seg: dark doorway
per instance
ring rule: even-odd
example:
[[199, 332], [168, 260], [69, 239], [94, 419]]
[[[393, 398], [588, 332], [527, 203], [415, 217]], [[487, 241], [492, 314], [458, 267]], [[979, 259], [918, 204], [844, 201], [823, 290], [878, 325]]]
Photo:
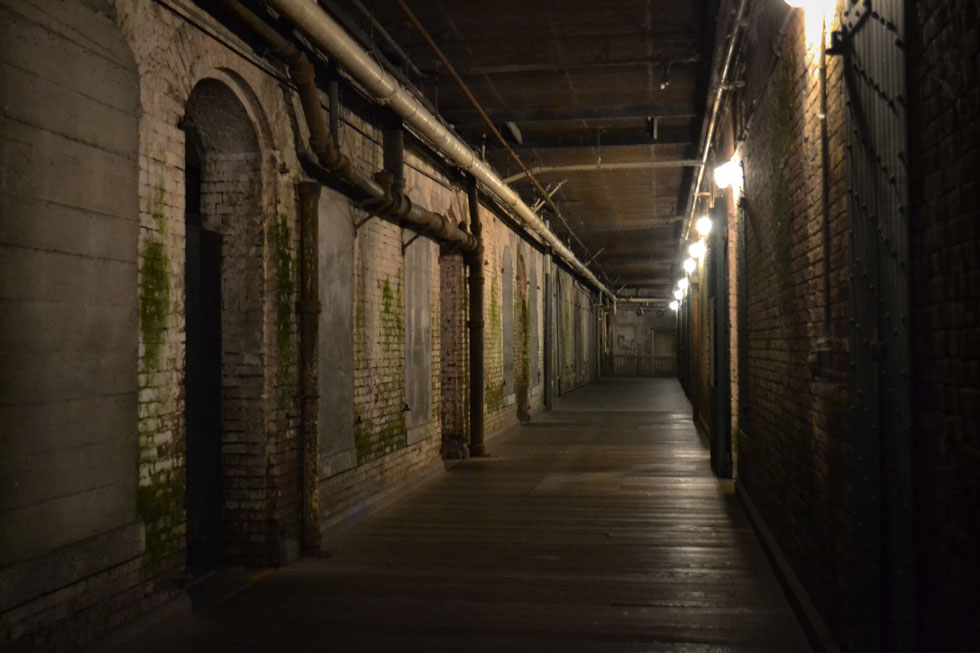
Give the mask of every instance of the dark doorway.
[[198, 142], [189, 129], [186, 168], [186, 237], [185, 280], [186, 359], [185, 394], [186, 420], [186, 458], [187, 570], [193, 576], [200, 576], [219, 567], [221, 561], [222, 537], [221, 403], [222, 397], [221, 352], [221, 235], [201, 227], [201, 171], [198, 154]]

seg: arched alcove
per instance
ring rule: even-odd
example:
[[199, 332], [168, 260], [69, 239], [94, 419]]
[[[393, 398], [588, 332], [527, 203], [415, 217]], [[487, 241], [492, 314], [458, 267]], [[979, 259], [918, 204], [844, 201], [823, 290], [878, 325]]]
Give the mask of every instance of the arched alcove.
[[[243, 511], [225, 515], [224, 503], [233, 502], [252, 485], [248, 480], [257, 473], [250, 460], [265, 463], [260, 441], [263, 436], [263, 280], [264, 276], [261, 160], [259, 142], [253, 123], [235, 92], [221, 80], [204, 79], [191, 91], [182, 125], [186, 134], [185, 181], [186, 232], [185, 285], [185, 370], [187, 557], [188, 570], [196, 576], [216, 568], [228, 557], [229, 550], [245, 543], [248, 518]], [[234, 486], [228, 482], [233, 473], [236, 479]]]

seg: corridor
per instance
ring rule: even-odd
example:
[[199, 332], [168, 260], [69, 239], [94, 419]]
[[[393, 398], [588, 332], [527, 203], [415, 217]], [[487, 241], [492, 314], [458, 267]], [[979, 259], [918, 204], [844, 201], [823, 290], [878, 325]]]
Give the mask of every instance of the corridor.
[[830, 653], [943, 653], [975, 650], [980, 632], [980, 189], [980, 23], [975, 0], [0, 0], [0, 651], [493, 650], [826, 651]]
[[512, 428], [489, 442], [491, 457], [461, 461], [436, 480], [326, 543], [327, 559], [307, 559], [264, 576], [225, 602], [196, 615], [166, 638], [150, 637], [145, 651], [285, 650], [574, 651], [801, 651], [810, 650], [729, 483], [712, 477], [706, 450], [690, 421], [691, 408], [675, 379], [604, 379], [564, 396], [552, 412], [535, 415], [529, 424]]

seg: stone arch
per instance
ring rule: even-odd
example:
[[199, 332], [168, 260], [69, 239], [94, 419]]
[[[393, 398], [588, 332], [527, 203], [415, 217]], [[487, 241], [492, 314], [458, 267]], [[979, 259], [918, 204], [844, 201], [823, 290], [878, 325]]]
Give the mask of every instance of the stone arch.
[[254, 490], [246, 497], [244, 486], [265, 487], [264, 481], [229, 483], [232, 475], [238, 480], [265, 478], [266, 471], [263, 457], [265, 376], [264, 333], [265, 243], [261, 133], [238, 93], [218, 75], [200, 79], [188, 96], [182, 126], [185, 132], [185, 374], [187, 554], [188, 570], [196, 574], [214, 569], [230, 558], [243, 562], [262, 563], [265, 554], [248, 541], [250, 519], [246, 511], [224, 512], [225, 503], [247, 500], [260, 504]]

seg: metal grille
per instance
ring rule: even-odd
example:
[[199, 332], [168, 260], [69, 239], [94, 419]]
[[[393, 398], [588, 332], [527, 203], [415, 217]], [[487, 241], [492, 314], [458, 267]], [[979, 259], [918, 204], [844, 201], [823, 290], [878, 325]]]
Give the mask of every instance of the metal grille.
[[914, 645], [913, 629], [911, 452], [907, 149], [904, 8], [902, 0], [868, 0], [846, 0], [842, 32], [835, 33], [833, 53], [845, 56], [846, 124], [850, 250], [850, 278], [852, 382], [852, 421], [855, 462], [855, 480], [857, 608], [862, 611], [867, 630], [858, 634], [857, 650], [905, 650]]

